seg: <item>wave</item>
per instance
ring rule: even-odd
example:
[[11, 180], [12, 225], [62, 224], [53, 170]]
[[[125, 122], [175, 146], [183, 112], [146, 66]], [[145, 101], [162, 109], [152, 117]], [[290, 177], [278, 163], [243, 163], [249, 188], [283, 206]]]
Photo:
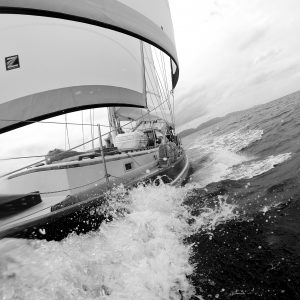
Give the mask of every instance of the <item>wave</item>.
[[189, 201], [198, 196], [198, 191], [193, 185], [177, 188], [162, 184], [158, 186], [140, 186], [129, 192], [122, 187], [115, 188], [108, 198], [108, 205], [103, 209], [108, 216], [113, 216], [113, 221], [109, 221], [102, 225], [99, 230], [82, 235], [71, 234], [64, 240], [60, 242], [52, 242], [15, 239], [5, 239], [0, 242], [0, 299], [39, 299], [155, 299], [188, 299], [192, 296], [196, 299], [194, 288], [188, 279], [193, 272], [193, 266], [189, 262], [193, 245], [184, 242], [191, 234], [201, 231], [211, 236], [216, 226], [239, 217], [236, 205], [227, 203], [227, 196], [219, 196], [214, 203], [196, 201], [201, 213], [192, 215], [193, 207]]
[[222, 179], [229, 179], [234, 180], [245, 179], [249, 179], [254, 177], [265, 173], [272, 169], [279, 164], [284, 162], [290, 159], [292, 155], [292, 153], [282, 153], [284, 154], [275, 155], [271, 155], [268, 157], [264, 159], [260, 160], [252, 160], [249, 162], [244, 163], [237, 165], [235, 165], [227, 169], [226, 172], [227, 174], [222, 176]]
[[[263, 130], [246, 130], [243, 128], [230, 133], [217, 136], [210, 134], [199, 136], [196, 141], [189, 145], [188, 150], [191, 163], [196, 165], [194, 174], [193, 175], [193, 181], [198, 183], [202, 187], [203, 187], [210, 183], [220, 181], [228, 174], [228, 170], [232, 167], [248, 161], [254, 159], [254, 157], [246, 154], [236, 153], [262, 138], [263, 134]], [[199, 164], [202, 158], [204, 162]], [[206, 159], [208, 155], [209, 159]]]
[[153, 186], [139, 187], [128, 193], [121, 188], [116, 189], [110, 197], [109, 213], [114, 215], [114, 220], [102, 225], [98, 231], [78, 236], [73, 234], [61, 242], [34, 241], [10, 239], [2, 241], [0, 247], [0, 278], [1, 282], [0, 293], [0, 298], [5, 299], [116, 299], [179, 299], [183, 297], [187, 298], [193, 291], [193, 287], [188, 282], [187, 275], [191, 274], [193, 269], [189, 262], [189, 255], [190, 247], [183, 244], [183, 238], [189, 231], [189, 226], [186, 221], [188, 212], [181, 204], [187, 190], [163, 185], [157, 187]]
[[263, 135], [263, 130], [246, 130], [243, 128], [226, 134], [215, 136], [211, 133], [204, 135], [198, 136], [197, 140], [188, 146], [188, 150], [196, 149], [203, 152], [212, 152], [220, 150], [225, 150], [233, 152], [238, 152], [251, 144], [256, 141], [260, 140]]
[[[193, 162], [193, 156], [195, 156], [194, 160], [197, 165], [193, 178], [194, 182], [198, 182], [199, 186], [203, 187], [210, 183], [228, 179], [234, 180], [245, 179], [249, 179], [265, 173], [269, 171], [279, 164], [290, 159], [293, 153], [284, 153], [276, 155], [271, 155], [266, 158], [261, 159], [249, 154], [238, 152], [255, 142], [261, 139], [263, 134], [263, 130], [250, 130], [246, 131], [242, 129], [230, 133], [215, 137], [202, 136], [192, 145], [189, 148], [192, 164]], [[200, 146], [199, 140], [203, 141]], [[202, 158], [203, 163], [199, 164]], [[203, 157], [207, 157], [204, 161]]]
[[238, 207], [236, 204], [230, 203], [227, 202], [228, 195], [217, 195], [214, 201], [206, 197], [207, 195], [204, 196], [204, 201], [201, 197], [201, 193], [199, 193], [199, 189], [195, 188], [190, 194], [185, 201], [189, 208], [191, 214], [190, 218], [191, 226], [190, 234], [194, 234], [200, 232], [205, 232], [206, 234], [213, 235], [213, 232], [218, 225], [223, 224], [231, 220], [236, 220], [240, 218]]

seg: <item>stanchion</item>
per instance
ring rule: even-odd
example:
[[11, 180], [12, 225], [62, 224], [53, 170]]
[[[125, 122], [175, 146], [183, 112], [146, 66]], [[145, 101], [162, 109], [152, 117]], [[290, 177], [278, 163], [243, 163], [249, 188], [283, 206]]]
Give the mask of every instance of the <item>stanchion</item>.
[[102, 139], [101, 129], [100, 124], [97, 125], [98, 129], [99, 139], [101, 154], [102, 154], [103, 163], [105, 175], [107, 187], [108, 189], [110, 185], [109, 180], [109, 175], [107, 171], [107, 168], [105, 158], [103, 146]]

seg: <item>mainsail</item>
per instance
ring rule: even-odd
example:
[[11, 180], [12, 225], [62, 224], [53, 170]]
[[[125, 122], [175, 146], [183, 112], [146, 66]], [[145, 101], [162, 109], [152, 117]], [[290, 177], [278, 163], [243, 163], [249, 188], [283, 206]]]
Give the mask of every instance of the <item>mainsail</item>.
[[144, 81], [143, 54], [141, 50], [141, 40], [147, 41], [161, 49], [175, 62], [177, 71], [177, 58], [174, 40], [172, 23], [168, 3], [164, 0], [141, 0], [137, 1], [127, 0], [86, 0], [0, 0], [0, 34], [1, 42], [0, 55], [5, 63], [0, 69], [1, 88], [0, 93], [0, 133], [25, 125], [31, 121], [35, 121], [61, 114], [82, 109], [105, 106], [129, 106], [142, 108], [147, 106], [145, 94]]

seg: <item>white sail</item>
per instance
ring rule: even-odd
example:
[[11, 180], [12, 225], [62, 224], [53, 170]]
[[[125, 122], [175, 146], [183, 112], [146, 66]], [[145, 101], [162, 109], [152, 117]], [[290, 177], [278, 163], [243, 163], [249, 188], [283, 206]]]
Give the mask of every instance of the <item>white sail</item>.
[[117, 117], [119, 121], [126, 121], [145, 120], [155, 120], [160, 118], [160, 116], [155, 114], [154, 112], [150, 113], [149, 112], [147, 109], [139, 108], [127, 107], [123, 106], [125, 107], [116, 107], [115, 110], [115, 114]]
[[[171, 123], [171, 118], [170, 111], [167, 104], [168, 91], [166, 89], [165, 82], [162, 82], [163, 79], [159, 77], [157, 70], [158, 66], [156, 66], [153, 56], [153, 53], [151, 45], [143, 42], [144, 73], [145, 71], [145, 85], [147, 105], [147, 109], [136, 108], [122, 107], [118, 107], [114, 110], [116, 115], [120, 121], [143, 119], [147, 120], [164, 119]], [[161, 61], [156, 64], [162, 63]]]
[[0, 39], [5, 42], [1, 43], [0, 55], [3, 59], [18, 55], [18, 61], [11, 61], [12, 66], [17, 63], [16, 68], [10, 68], [9, 62], [0, 68], [0, 133], [8, 130], [23, 125], [22, 121], [39, 119], [70, 111], [92, 107], [115, 105], [125, 105], [142, 107], [146, 106], [143, 88], [143, 72], [140, 41], [130, 36], [108, 29], [71, 21], [33, 16], [7, 15], [1, 15], [0, 22]]
[[45, 16], [72, 20], [110, 28], [132, 35], [150, 43], [160, 48], [171, 56], [178, 66], [177, 54], [175, 46], [173, 28], [168, 1], [166, 0], [71, 0], [0, 0], [0, 13], [24, 14]]
[[[0, 179], [0, 237], [31, 237], [60, 239], [74, 230], [79, 233], [87, 229], [96, 230], [101, 222], [89, 222], [88, 211], [100, 208], [107, 191], [122, 184], [126, 190], [141, 182], [163, 181], [174, 185], [181, 183], [188, 173], [188, 161], [173, 128], [172, 118], [167, 118], [172, 110], [169, 91], [176, 86], [179, 72], [168, 0], [0, 0], [0, 133], [65, 113], [64, 122], [55, 118], [30, 126], [26, 129], [4, 135], [4, 145], [11, 143], [1, 161], [10, 163], [15, 170], [3, 170]], [[89, 109], [90, 117], [87, 123], [83, 109]], [[59, 140], [59, 130], [65, 134], [64, 142]], [[41, 133], [43, 146], [34, 144], [39, 138]], [[81, 114], [73, 113], [68, 120], [67, 113], [81, 110]], [[76, 132], [75, 145], [69, 139]], [[18, 157], [15, 145], [22, 149]], [[28, 159], [27, 165], [22, 167], [21, 162]], [[52, 126], [57, 129], [49, 131], [47, 124]], [[172, 67], [165, 65], [171, 60]], [[103, 115], [107, 110], [108, 119]], [[93, 110], [97, 107], [106, 109]], [[95, 138], [95, 128], [98, 134]], [[13, 164], [20, 161], [20, 165]]]

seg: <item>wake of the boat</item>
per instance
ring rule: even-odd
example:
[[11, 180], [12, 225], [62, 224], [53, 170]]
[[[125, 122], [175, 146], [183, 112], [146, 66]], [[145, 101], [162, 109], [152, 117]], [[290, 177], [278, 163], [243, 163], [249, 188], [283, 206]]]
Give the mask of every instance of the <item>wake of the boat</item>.
[[189, 248], [182, 243], [183, 236], [187, 234], [188, 226], [185, 220], [187, 212], [181, 204], [186, 190], [163, 185], [159, 187], [151, 186], [144, 187], [140, 186], [127, 194], [122, 187], [116, 188], [109, 197], [109, 204], [106, 208], [106, 212], [114, 217], [113, 221], [103, 224], [98, 231], [78, 236], [74, 234], [61, 242], [52, 242], [9, 239], [1, 241], [0, 279], [1, 283], [0, 291], [1, 299], [149, 299], [179, 299], [187, 296], [192, 290], [186, 276], [192, 272], [192, 267], [188, 264]]
[[192, 245], [186, 245], [183, 240], [195, 231], [202, 230], [211, 231], [218, 224], [237, 216], [233, 212], [234, 207], [226, 204], [226, 199], [220, 199], [220, 204], [214, 208], [203, 207], [202, 215], [196, 217], [190, 215], [189, 207], [183, 203], [193, 189], [189, 186], [179, 188], [161, 184], [160, 186], [150, 185], [146, 187], [140, 186], [128, 192], [122, 187], [115, 188], [108, 198], [108, 204], [104, 209], [107, 215], [113, 216], [113, 220], [102, 224], [99, 230], [80, 236], [73, 234], [61, 242], [53, 242], [13, 239], [5, 239], [0, 242], [0, 299], [7, 299], [119, 299], [189, 299], [194, 293], [194, 289], [189, 282], [188, 277], [193, 271], [193, 267], [189, 262]]

